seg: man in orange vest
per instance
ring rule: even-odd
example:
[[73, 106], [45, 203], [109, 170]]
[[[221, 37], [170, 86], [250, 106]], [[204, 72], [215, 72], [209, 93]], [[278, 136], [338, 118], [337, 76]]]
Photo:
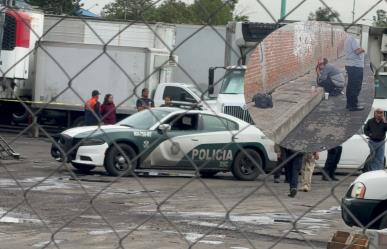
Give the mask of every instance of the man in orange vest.
[[98, 125], [98, 124], [100, 120], [100, 102], [98, 101], [99, 97], [100, 94], [98, 90], [93, 90], [92, 93], [92, 97], [86, 101], [85, 110], [85, 125], [88, 126], [94, 125]]

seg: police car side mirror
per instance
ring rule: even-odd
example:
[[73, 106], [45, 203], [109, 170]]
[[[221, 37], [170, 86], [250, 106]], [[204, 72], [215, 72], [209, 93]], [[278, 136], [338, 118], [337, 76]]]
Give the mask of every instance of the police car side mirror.
[[159, 124], [158, 130], [162, 132], [163, 133], [164, 133], [171, 130], [171, 126], [168, 124], [161, 124], [160, 126]]

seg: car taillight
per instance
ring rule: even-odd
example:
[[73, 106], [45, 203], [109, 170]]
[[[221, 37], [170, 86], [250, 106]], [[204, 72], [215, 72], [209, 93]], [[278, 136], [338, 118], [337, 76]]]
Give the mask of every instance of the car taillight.
[[355, 183], [352, 189], [351, 196], [351, 197], [361, 199], [363, 199], [365, 195], [366, 189], [365, 185], [362, 183], [360, 182], [356, 182], [358, 183]]

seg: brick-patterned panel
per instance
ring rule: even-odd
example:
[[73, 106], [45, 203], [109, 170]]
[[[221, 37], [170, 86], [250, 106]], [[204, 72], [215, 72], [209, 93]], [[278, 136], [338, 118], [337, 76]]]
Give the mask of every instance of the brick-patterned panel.
[[318, 59], [325, 57], [331, 60], [335, 60], [343, 55], [344, 43], [347, 33], [340, 27], [336, 27], [326, 23], [309, 21], [289, 24], [272, 33], [259, 44], [254, 50], [249, 59], [245, 79], [245, 97], [246, 101], [250, 101], [256, 92], [270, 91], [282, 84], [295, 79], [305, 74], [311, 70], [314, 70]]

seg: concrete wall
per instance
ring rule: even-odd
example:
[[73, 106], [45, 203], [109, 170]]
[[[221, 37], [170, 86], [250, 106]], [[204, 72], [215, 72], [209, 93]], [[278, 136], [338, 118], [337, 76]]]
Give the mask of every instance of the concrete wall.
[[[184, 70], [178, 67], [175, 68], [173, 74], [173, 81], [178, 82], [193, 83], [193, 80], [199, 85], [202, 90], [206, 90], [208, 87], [208, 71], [209, 67], [218, 66], [224, 66], [225, 56], [225, 48], [226, 26], [215, 26], [216, 32], [210, 27], [199, 30], [203, 25], [176, 25], [176, 43], [175, 47], [176, 49], [174, 53], [178, 56], [178, 63]], [[214, 80], [217, 80], [224, 75], [218, 74]]]
[[339, 27], [334, 27], [328, 24], [316, 22], [301, 22], [287, 25], [269, 35], [255, 50], [250, 58], [247, 69], [245, 83], [245, 99], [250, 100], [256, 92], [269, 91], [277, 87], [282, 84], [299, 77], [314, 69], [318, 59], [324, 57], [334, 60], [343, 55], [344, 41], [347, 34]]

